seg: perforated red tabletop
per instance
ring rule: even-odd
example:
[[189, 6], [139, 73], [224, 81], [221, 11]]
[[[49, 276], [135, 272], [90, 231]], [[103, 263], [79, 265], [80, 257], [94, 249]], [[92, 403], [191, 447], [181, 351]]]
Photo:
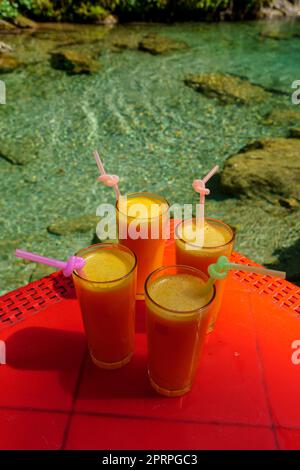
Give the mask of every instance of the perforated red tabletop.
[[[230, 274], [222, 307], [214, 332], [207, 337], [195, 386], [190, 393], [180, 398], [165, 398], [156, 394], [149, 385], [146, 370], [146, 342], [143, 301], [137, 303], [136, 350], [131, 363], [121, 369], [113, 371], [100, 370], [89, 360], [80, 314], [71, 280], [56, 273], [3, 296], [0, 300], [0, 339], [6, 342], [8, 364], [0, 366], [0, 449], [284, 449], [300, 449], [300, 408], [299, 404], [300, 368], [295, 341], [300, 339], [300, 288], [290, 283], [240, 271]], [[173, 241], [168, 241], [164, 264], [174, 264], [175, 260]], [[252, 263], [235, 252], [233, 259], [238, 262]]]

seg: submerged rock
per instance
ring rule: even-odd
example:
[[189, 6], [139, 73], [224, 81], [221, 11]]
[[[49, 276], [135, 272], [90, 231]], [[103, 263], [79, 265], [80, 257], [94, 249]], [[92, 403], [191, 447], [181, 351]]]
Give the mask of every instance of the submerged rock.
[[298, 202], [295, 198], [291, 197], [288, 197], [284, 198], [279, 198], [278, 203], [283, 207], [291, 210], [296, 209], [298, 209]]
[[174, 40], [166, 37], [160, 36], [153, 33], [147, 35], [140, 40], [138, 44], [138, 49], [142, 51], [148, 52], [154, 55], [163, 54], [176, 51], [181, 50], [188, 48], [188, 45], [183, 41]]
[[0, 73], [8, 73], [13, 71], [18, 68], [22, 65], [13, 55], [5, 53], [0, 53]]
[[31, 140], [9, 142], [0, 140], [0, 158], [5, 160], [14, 165], [25, 165], [29, 163], [36, 157], [38, 150], [38, 143]]
[[276, 109], [267, 114], [264, 119], [264, 123], [268, 125], [294, 125], [299, 123], [300, 125], [300, 113], [297, 111], [290, 109], [286, 108], [286, 109], [282, 108], [284, 109]]
[[275, 30], [266, 30], [268, 31], [263, 31], [259, 34], [261, 38], [264, 38], [276, 40], [286, 40], [291, 38], [292, 36], [292, 34], [290, 34], [283, 32]]
[[298, 128], [294, 128], [290, 130], [290, 135], [289, 133], [290, 137], [291, 137], [300, 139], [300, 127]]
[[78, 52], [74, 50], [68, 49], [63, 49], [65, 50], [53, 51], [51, 54], [51, 64], [53, 68], [66, 71], [70, 74], [89, 74], [97, 72], [100, 66], [100, 65], [91, 55]]
[[185, 42], [181, 41], [174, 40], [166, 37], [160, 36], [154, 33], [150, 33], [145, 36], [141, 37], [140, 35], [134, 34], [124, 34], [118, 35], [118, 37], [116, 33], [112, 39], [111, 43], [113, 50], [117, 51], [121, 51], [125, 49], [134, 50], [139, 50], [145, 52], [151, 53], [153, 55], [165, 54], [170, 52], [174, 52], [180, 50], [186, 49], [188, 46]]
[[269, 95], [262, 87], [251, 84], [248, 80], [229, 75], [224, 75], [220, 73], [209, 73], [207, 74], [189, 75], [184, 79], [184, 83], [195, 90], [202, 93], [207, 96], [217, 98], [225, 104], [239, 103], [246, 104], [250, 104], [254, 102], [261, 102], [267, 99]]
[[127, 49], [131, 50], [135, 50], [138, 49], [139, 41], [139, 39], [134, 35], [126, 35], [113, 40], [112, 43], [112, 47], [114, 51], [121, 51]]
[[[101, 26], [97, 27], [93, 26], [90, 31], [86, 28], [79, 29], [74, 31], [70, 30], [63, 31], [58, 29], [56, 30], [36, 30], [30, 34], [30, 37], [37, 38], [39, 46], [39, 53], [48, 59], [52, 52], [54, 53], [67, 50], [68, 51], [74, 51], [85, 56], [97, 57], [101, 54], [103, 47], [103, 39], [107, 33], [107, 27]], [[77, 27], [79, 25], [73, 25]]]
[[74, 218], [59, 219], [55, 221], [47, 227], [47, 231], [52, 234], [59, 235], [67, 235], [75, 233], [84, 233], [90, 231], [95, 231], [96, 226], [99, 221], [99, 217], [91, 215], [85, 215], [85, 216]]
[[223, 190], [234, 195], [245, 195], [249, 197], [259, 197], [292, 209], [300, 207], [300, 139], [292, 139], [278, 138], [274, 139], [259, 140], [245, 147], [239, 154], [231, 156], [226, 160], [221, 177], [221, 183]]

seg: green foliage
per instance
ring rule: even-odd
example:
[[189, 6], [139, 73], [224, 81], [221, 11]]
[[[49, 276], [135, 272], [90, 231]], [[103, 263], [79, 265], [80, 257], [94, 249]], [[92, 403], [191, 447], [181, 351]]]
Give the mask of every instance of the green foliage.
[[0, 0], [0, 18], [15, 18], [18, 14], [20, 10], [25, 9], [30, 9], [32, 8], [33, 0]]
[[229, 1], [231, 0], [201, 0], [196, 2], [196, 7], [205, 11], [207, 11], [211, 10], [216, 11], [220, 8], [224, 9], [229, 7], [231, 2]]
[[2, 0], [0, 4], [0, 18], [13, 18], [17, 16], [18, 11], [18, 7], [16, 4], [16, 2], [11, 2], [8, 0]]
[[55, 6], [54, 2], [50, 0], [32, 0], [32, 7], [29, 11], [35, 17], [47, 19], [51, 19], [60, 20], [62, 19], [61, 14], [61, 9], [56, 9]]
[[101, 5], [97, 4], [96, 5], [89, 1], [87, 2], [82, 2], [77, 6], [76, 4], [74, 7], [74, 16], [79, 18], [84, 21], [91, 21], [91, 22], [103, 19], [108, 15], [108, 13]]
[[270, 3], [270, 0], [114, 0], [111, 2], [102, 0], [102, 4], [122, 18], [124, 16], [126, 18], [137, 17], [140, 19], [167, 19], [176, 18], [180, 19], [214, 18], [219, 18], [221, 12], [229, 11], [232, 17], [251, 17], [260, 7], [264, 3]]
[[234, 18], [244, 18], [255, 16], [260, 7], [264, 4], [270, 3], [270, 0], [0, 0], [0, 18], [14, 18], [19, 12], [23, 12], [29, 16], [43, 20], [86, 21], [94, 21], [100, 18], [104, 18], [109, 12], [118, 15], [120, 19], [159, 20], [178, 19], [219, 18], [221, 13], [227, 11]]

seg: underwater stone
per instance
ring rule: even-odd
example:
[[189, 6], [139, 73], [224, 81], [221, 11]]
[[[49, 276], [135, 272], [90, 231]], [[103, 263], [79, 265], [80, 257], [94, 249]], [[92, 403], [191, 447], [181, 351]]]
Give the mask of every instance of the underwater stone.
[[100, 65], [91, 55], [78, 52], [74, 50], [68, 49], [57, 51], [53, 51], [51, 54], [51, 64], [53, 68], [66, 71], [70, 74], [89, 74], [97, 72], [100, 66]]
[[230, 194], [238, 196], [243, 195], [250, 197], [255, 197], [262, 198], [292, 209], [300, 208], [300, 140], [289, 138], [270, 139], [260, 140], [248, 145], [237, 154], [230, 157], [226, 160], [223, 171], [221, 175], [221, 185], [223, 190]]
[[18, 68], [22, 65], [15, 57], [9, 54], [3, 53], [0, 52], [0, 73], [8, 73], [13, 71]]
[[112, 46], [113, 50], [117, 51], [121, 51], [126, 49], [135, 50], [139, 47], [138, 46], [139, 42], [137, 37], [133, 35], [126, 35], [128, 36], [117, 37], [119, 38], [113, 40], [112, 42]]
[[0, 158], [2, 158], [10, 163], [14, 165], [25, 165], [32, 161], [36, 157], [37, 149], [37, 143], [32, 140], [27, 140], [11, 142], [5, 142], [2, 140], [0, 140]]
[[59, 47], [63, 46], [66, 44], [89, 44], [101, 41], [111, 32], [111, 28], [107, 26], [96, 26], [98, 27], [91, 26], [87, 27], [80, 24], [63, 24], [63, 28], [61, 23], [52, 23], [46, 27], [47, 23], [42, 25], [40, 23], [39, 26], [35, 31], [31, 32], [31, 36], [35, 38], [56, 42]]
[[175, 40], [162, 36], [157, 35], [153, 33], [151, 33], [142, 38], [138, 44], [138, 49], [142, 51], [148, 52], [154, 55], [163, 54], [170, 52], [181, 50], [188, 48], [188, 45], [183, 41], [179, 41]]
[[184, 79], [184, 83], [198, 92], [200, 92], [209, 97], [217, 98], [225, 104], [239, 103], [246, 104], [250, 104], [254, 102], [261, 102], [265, 100], [270, 96], [262, 87], [252, 84], [247, 80], [232, 76], [219, 73], [209, 73], [207, 74], [189, 75]]
[[295, 198], [291, 197], [287, 198], [280, 198], [278, 201], [281, 206], [285, 208], [293, 210], [294, 209], [298, 209], [298, 202]]
[[137, 49], [144, 52], [148, 52], [154, 55], [157, 55], [185, 49], [189, 46], [185, 42], [181, 41], [177, 41], [166, 37], [160, 36], [154, 33], [151, 33], [141, 38], [136, 35], [121, 35], [113, 39], [111, 44], [114, 51], [121, 51], [126, 49], [133, 50]]
[[290, 137], [291, 137], [300, 139], [300, 127], [298, 128], [294, 128], [290, 130], [290, 135], [289, 133]]
[[292, 34], [290, 34], [275, 30], [266, 30], [268, 31], [263, 31], [259, 34], [260, 36], [260, 37], [269, 39], [278, 40], [286, 40], [291, 38], [292, 36]]
[[99, 221], [99, 217], [91, 215], [88, 215], [75, 218], [68, 218], [55, 220], [54, 222], [47, 227], [47, 231], [52, 234], [63, 236], [61, 235], [67, 235], [75, 233], [84, 233], [90, 231], [95, 231], [96, 226]]
[[282, 108], [284, 109], [276, 109], [267, 114], [264, 118], [264, 123], [268, 125], [294, 125], [298, 123], [300, 124], [300, 113], [294, 110], [290, 109], [286, 109]]

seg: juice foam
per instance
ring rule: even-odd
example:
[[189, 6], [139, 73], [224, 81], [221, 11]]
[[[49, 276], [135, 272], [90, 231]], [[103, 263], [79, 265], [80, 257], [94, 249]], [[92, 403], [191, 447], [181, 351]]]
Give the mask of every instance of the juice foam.
[[89, 253], [88, 253], [82, 257], [87, 261], [84, 267], [79, 273], [81, 277], [93, 282], [107, 282], [119, 279], [125, 276], [130, 272], [134, 265], [135, 260], [131, 254], [119, 250], [116, 248], [108, 250], [103, 249]]
[[[221, 225], [217, 226], [205, 220], [204, 227], [204, 245], [199, 245], [199, 249], [212, 248], [216, 248], [228, 243], [231, 239], [232, 235], [226, 227]], [[194, 220], [184, 222], [180, 235], [180, 238], [187, 243], [198, 246], [196, 234], [197, 232], [196, 222]]]
[[165, 276], [157, 279], [148, 287], [148, 292], [151, 299], [165, 309], [181, 312], [188, 312], [199, 309], [208, 303], [212, 296], [212, 291], [203, 295], [203, 287], [205, 283], [203, 280], [195, 276], [188, 274], [177, 274], [175, 275]]

